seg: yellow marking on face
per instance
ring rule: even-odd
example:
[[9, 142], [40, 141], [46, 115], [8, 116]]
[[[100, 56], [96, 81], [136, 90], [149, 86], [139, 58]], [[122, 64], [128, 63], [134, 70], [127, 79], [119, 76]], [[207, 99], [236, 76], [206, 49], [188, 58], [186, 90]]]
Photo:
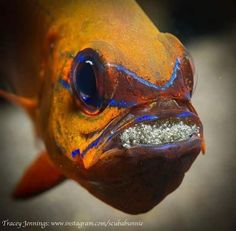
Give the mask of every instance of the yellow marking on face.
[[[90, 116], [86, 115], [74, 104], [73, 99], [73, 95], [66, 89], [61, 86], [59, 86], [57, 91], [54, 97], [54, 106], [52, 109], [53, 112], [51, 120], [52, 126], [52, 130], [56, 131], [54, 133], [56, 142], [59, 144], [62, 150], [66, 150], [64, 154], [70, 153], [74, 150], [80, 148], [81, 152], [86, 149], [86, 147], [98, 137], [100, 136], [104, 128], [115, 118], [116, 118], [124, 112], [124, 109], [121, 109], [113, 107], [107, 107], [102, 113], [97, 116]], [[92, 136], [86, 137], [87, 134], [93, 133], [94, 132], [96, 133]]]

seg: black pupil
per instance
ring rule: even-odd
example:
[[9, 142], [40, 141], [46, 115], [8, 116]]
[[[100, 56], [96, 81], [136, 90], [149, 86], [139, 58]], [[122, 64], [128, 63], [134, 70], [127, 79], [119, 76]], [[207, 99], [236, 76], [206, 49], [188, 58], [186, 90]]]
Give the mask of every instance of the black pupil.
[[76, 86], [77, 92], [78, 92], [81, 99], [84, 103], [88, 105], [96, 108], [100, 107], [100, 103], [99, 96], [97, 91], [96, 78], [93, 67], [91, 66], [93, 65], [91, 61], [87, 62], [85, 62], [80, 64], [76, 74]]

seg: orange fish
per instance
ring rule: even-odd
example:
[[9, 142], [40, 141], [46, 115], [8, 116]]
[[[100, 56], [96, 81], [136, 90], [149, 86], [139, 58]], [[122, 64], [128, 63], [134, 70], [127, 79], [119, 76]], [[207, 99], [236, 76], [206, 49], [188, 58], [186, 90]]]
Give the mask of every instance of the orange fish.
[[51, 1], [44, 0], [40, 1], [16, 1], [15, 23], [26, 22], [15, 33], [15, 47], [8, 53], [13, 54], [10, 68], [18, 71], [10, 72], [6, 78], [15, 90], [14, 95], [1, 90], [0, 95], [24, 108], [32, 119], [37, 135], [43, 140], [46, 149], [26, 171], [14, 192], [15, 198], [28, 198], [55, 186], [66, 178], [73, 179], [102, 201], [126, 213], [135, 214], [147, 212], [178, 187], [187, 171], [201, 150], [204, 152], [203, 128], [200, 120], [190, 101], [195, 83], [193, 62], [189, 54], [179, 40], [171, 34], [160, 32], [134, 1], [108, 0], [73, 1], [63, 0]]

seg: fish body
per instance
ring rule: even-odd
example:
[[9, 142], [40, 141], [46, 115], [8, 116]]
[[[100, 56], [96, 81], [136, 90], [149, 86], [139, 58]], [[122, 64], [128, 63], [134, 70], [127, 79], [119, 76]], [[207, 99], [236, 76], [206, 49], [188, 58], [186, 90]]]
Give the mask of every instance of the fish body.
[[[20, 48], [26, 51], [26, 58], [33, 57], [31, 62], [26, 63], [23, 69], [27, 70], [27, 64], [30, 69], [24, 77], [10, 78], [18, 96], [0, 92], [5, 97], [25, 107], [33, 120], [38, 136], [44, 141], [46, 150], [25, 173], [15, 192], [15, 197], [28, 197], [45, 190], [60, 182], [66, 177], [76, 181], [94, 195], [108, 204], [127, 213], [136, 214], [148, 211], [179, 186], [185, 173], [204, 146], [202, 124], [195, 110], [191, 104], [191, 98], [194, 86], [194, 69], [191, 57], [178, 39], [170, 34], [159, 31], [134, 1], [46, 1], [27, 2], [29, 16], [34, 18], [31, 23], [35, 34], [22, 39], [25, 46]], [[31, 16], [32, 9], [40, 9], [40, 14]], [[23, 55], [14, 51], [16, 60]], [[24, 85], [32, 81], [32, 88]], [[41, 172], [35, 179], [35, 172]], [[40, 184], [43, 178], [45, 184]], [[51, 178], [47, 176], [52, 172]]]

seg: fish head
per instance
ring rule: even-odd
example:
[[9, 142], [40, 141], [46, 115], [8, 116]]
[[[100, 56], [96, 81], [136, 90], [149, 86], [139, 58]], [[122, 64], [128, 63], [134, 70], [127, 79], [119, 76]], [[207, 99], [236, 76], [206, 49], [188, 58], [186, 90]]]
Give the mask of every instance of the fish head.
[[146, 212], [155, 206], [167, 195], [179, 186], [185, 174], [199, 153], [204, 147], [202, 124], [195, 109], [191, 103], [191, 98], [195, 85], [193, 60], [184, 47], [173, 35], [158, 33], [157, 37], [147, 40], [145, 44], [136, 44], [136, 48], [128, 48], [120, 43], [115, 44], [110, 40], [91, 41], [82, 46], [56, 56], [52, 59], [57, 63], [57, 69], [52, 73], [55, 77], [51, 83], [50, 99], [47, 103], [46, 123], [45, 142], [53, 160], [67, 176], [74, 179], [94, 195], [112, 206], [125, 212], [134, 214]]

